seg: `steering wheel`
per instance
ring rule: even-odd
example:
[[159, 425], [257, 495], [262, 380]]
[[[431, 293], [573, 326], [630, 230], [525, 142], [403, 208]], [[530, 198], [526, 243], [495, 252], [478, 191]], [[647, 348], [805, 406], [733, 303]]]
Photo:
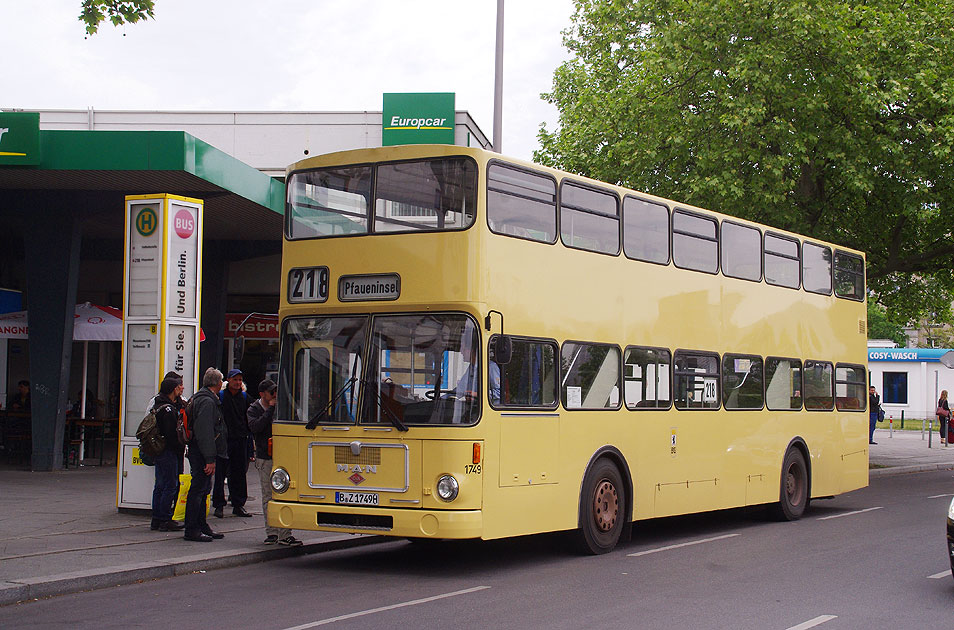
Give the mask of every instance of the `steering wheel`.
[[[434, 400], [435, 394], [435, 390], [428, 390], [424, 392], [425, 399], [426, 398], [429, 400]], [[456, 390], [443, 390], [443, 389], [436, 392], [441, 395], [445, 394], [450, 395], [456, 398]]]

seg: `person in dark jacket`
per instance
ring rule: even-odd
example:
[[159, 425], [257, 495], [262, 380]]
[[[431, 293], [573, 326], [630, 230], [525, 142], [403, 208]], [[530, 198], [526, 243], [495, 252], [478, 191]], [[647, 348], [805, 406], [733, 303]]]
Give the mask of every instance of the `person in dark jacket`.
[[228, 430], [227, 459], [218, 459], [216, 469], [212, 496], [213, 514], [218, 518], [223, 518], [223, 509], [227, 502], [225, 494], [225, 479], [228, 478], [229, 495], [228, 500], [233, 506], [232, 514], [245, 518], [253, 515], [243, 508], [247, 500], [247, 475], [249, 458], [247, 449], [248, 433], [246, 414], [248, 406], [248, 397], [243, 388], [243, 376], [241, 370], [233, 369], [228, 372], [228, 386], [219, 392], [222, 412]]
[[178, 492], [178, 475], [180, 471], [180, 460], [182, 448], [178, 441], [177, 430], [179, 412], [182, 407], [180, 396], [183, 388], [181, 379], [166, 377], [160, 385], [159, 392], [150, 405], [155, 411], [157, 427], [165, 442], [165, 449], [155, 457], [155, 481], [152, 502], [152, 518], [150, 529], [162, 531], [175, 531], [183, 528], [172, 519], [174, 507]]
[[264, 541], [266, 545], [277, 544], [288, 546], [299, 546], [303, 543], [291, 535], [291, 529], [271, 527], [267, 523], [267, 504], [271, 499], [272, 491], [270, 479], [272, 470], [272, 457], [269, 451], [269, 441], [272, 435], [272, 425], [277, 397], [277, 386], [271, 379], [265, 379], [259, 385], [259, 399], [252, 403], [247, 410], [247, 420], [248, 428], [254, 439], [255, 447], [255, 466], [259, 473], [261, 489], [263, 513], [266, 519], [266, 537]]
[[874, 432], [876, 425], [880, 418], [881, 409], [880, 402], [880, 398], [874, 386], [869, 386], [869, 444], [877, 444], [873, 439]]
[[215, 368], [209, 368], [203, 376], [202, 387], [190, 400], [191, 410], [192, 438], [188, 445], [187, 455], [190, 465], [192, 477], [190, 488], [187, 496], [184, 539], [193, 541], [206, 542], [223, 538], [223, 534], [213, 532], [206, 520], [206, 500], [212, 486], [212, 481], [216, 468], [217, 457], [227, 458], [227, 430], [223, 418], [218, 393], [222, 388], [223, 374]]

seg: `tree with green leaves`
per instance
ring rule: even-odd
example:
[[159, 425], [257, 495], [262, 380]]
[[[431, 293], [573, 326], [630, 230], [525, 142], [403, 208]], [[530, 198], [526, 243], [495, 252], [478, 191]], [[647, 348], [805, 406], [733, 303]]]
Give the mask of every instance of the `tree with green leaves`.
[[918, 2], [895, 0], [577, 0], [571, 27], [564, 32], [564, 43], [573, 56], [555, 71], [552, 91], [542, 96], [560, 110], [557, 129], [540, 128], [538, 162], [866, 251], [869, 288], [896, 321], [916, 320], [930, 313], [949, 313], [954, 291], [954, 189], [954, 1]]
[[127, 23], [132, 24], [141, 20], [154, 18], [154, 0], [82, 0], [81, 5], [82, 11], [78, 19], [86, 25], [86, 31], [88, 35], [94, 35], [98, 30], [99, 25], [107, 18], [116, 27]]

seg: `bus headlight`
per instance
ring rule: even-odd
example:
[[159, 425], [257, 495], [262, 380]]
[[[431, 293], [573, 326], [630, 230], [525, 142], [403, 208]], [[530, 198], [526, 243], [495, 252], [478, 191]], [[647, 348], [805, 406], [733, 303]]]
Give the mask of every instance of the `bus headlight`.
[[446, 502], [450, 502], [457, 498], [459, 491], [459, 485], [457, 481], [453, 476], [445, 474], [439, 478], [436, 487], [437, 496], [442, 500]]
[[272, 472], [270, 480], [271, 486], [274, 492], [279, 493], [284, 493], [289, 488], [290, 482], [290, 476], [286, 470], [282, 468], [277, 468]]

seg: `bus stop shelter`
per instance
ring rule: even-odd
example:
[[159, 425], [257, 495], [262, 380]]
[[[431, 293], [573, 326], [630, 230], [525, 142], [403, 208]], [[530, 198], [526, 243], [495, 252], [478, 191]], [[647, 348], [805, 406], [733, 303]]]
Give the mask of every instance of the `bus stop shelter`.
[[[0, 287], [23, 290], [29, 318], [29, 375], [31, 395], [30, 424], [32, 431], [31, 469], [38, 471], [61, 469], [72, 352], [74, 309], [82, 273], [84, 286], [101, 284], [104, 292], [122, 297], [124, 195], [170, 193], [204, 200], [204, 252], [201, 324], [207, 339], [200, 347], [200, 367], [218, 364], [223, 344], [230, 263], [280, 253], [285, 184], [182, 131], [73, 131], [39, 130], [37, 122], [35, 147], [29, 161], [3, 159], [10, 151], [0, 153]], [[278, 277], [274, 279], [274, 301], [277, 306]]]

